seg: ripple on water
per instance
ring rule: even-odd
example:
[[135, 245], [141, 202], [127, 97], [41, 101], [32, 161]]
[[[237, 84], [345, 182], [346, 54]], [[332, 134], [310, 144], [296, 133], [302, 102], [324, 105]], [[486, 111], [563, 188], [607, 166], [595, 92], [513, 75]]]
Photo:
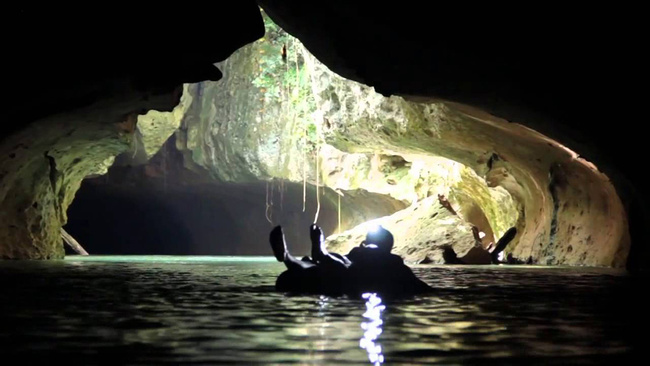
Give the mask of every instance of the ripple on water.
[[0, 343], [3, 354], [19, 355], [24, 362], [38, 357], [49, 361], [74, 359], [81, 363], [139, 363], [143, 364], [212, 363], [322, 363], [375, 364], [440, 362], [444, 364], [493, 361], [500, 363], [599, 363], [628, 357], [633, 349], [634, 328], [639, 326], [634, 288], [639, 288], [635, 278], [613, 271], [568, 268], [510, 267], [415, 266], [416, 273], [437, 290], [435, 294], [399, 300], [364, 298], [355, 299], [318, 296], [290, 296], [274, 292], [274, 280], [284, 268], [269, 257], [122, 257], [81, 257], [49, 262], [0, 262]]

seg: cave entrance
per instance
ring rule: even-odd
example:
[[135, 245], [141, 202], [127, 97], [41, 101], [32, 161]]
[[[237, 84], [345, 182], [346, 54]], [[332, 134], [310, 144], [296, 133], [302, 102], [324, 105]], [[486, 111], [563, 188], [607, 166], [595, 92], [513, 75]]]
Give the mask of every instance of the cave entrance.
[[[152, 112], [138, 119], [130, 150], [119, 156], [107, 174], [84, 181], [69, 211], [66, 229], [82, 243], [90, 253], [254, 255], [269, 254], [267, 234], [274, 225], [283, 224], [288, 241], [301, 253], [309, 253], [307, 228], [317, 216], [333, 250], [345, 252], [362, 240], [368, 225], [380, 222], [397, 237], [396, 252], [412, 262], [431, 261], [441, 263], [443, 248], [449, 245], [461, 254], [476, 246], [488, 247], [496, 238], [517, 221], [519, 210], [510, 195], [501, 187], [490, 188], [472, 168], [437, 155], [432, 147], [414, 145], [415, 140], [391, 141], [407, 120], [406, 110], [415, 107], [399, 99], [383, 97], [370, 88], [344, 79], [330, 71], [310, 54], [299, 41], [286, 33], [265, 15], [267, 35], [263, 39], [243, 48], [218, 65], [224, 72], [223, 80], [186, 85], [180, 105], [170, 113]], [[358, 115], [375, 115], [381, 122], [366, 131], [346, 134], [341, 123], [356, 119]], [[171, 134], [158, 153], [155, 147]], [[427, 129], [422, 136], [430, 140], [433, 134]], [[425, 113], [411, 118], [426, 118]]]
[[[361, 241], [369, 224], [381, 223], [396, 235], [395, 252], [411, 262], [444, 262], [444, 248], [451, 247], [458, 255], [489, 246], [514, 226], [518, 234], [506, 251], [516, 259], [535, 263], [622, 266], [630, 244], [625, 212], [612, 184], [597, 168], [564, 146], [528, 128], [465, 105], [423, 98], [380, 95], [371, 87], [344, 79], [319, 62], [304, 46], [265, 16], [266, 35], [218, 64], [224, 76], [220, 81], [185, 85], [180, 105], [170, 113], [147, 113], [132, 132], [134, 144], [107, 176], [85, 183], [70, 211], [70, 232], [86, 241], [77, 220], [90, 217], [92, 210], [83, 210], [86, 202], [112, 197], [106, 204], [141, 201], [150, 213], [140, 213], [130, 206], [115, 207], [116, 217], [104, 227], [125, 235], [148, 224], [137, 220], [149, 217], [152, 236], [122, 239], [129, 251], [146, 244], [158, 248], [182, 244], [186, 254], [268, 254], [266, 234], [273, 224], [290, 225], [285, 232], [306, 252], [306, 228], [316, 216], [325, 229], [330, 249], [343, 253]], [[123, 178], [123, 183], [154, 182], [139, 188], [114, 188], [115, 177], [132, 175], [127, 166], [137, 167], [140, 177]], [[213, 246], [215, 236], [230, 244], [218, 248]], [[174, 134], [155, 157], [150, 157], [170, 134]], [[344, 225], [339, 225], [339, 200], [344, 219]], [[180, 234], [167, 232], [171, 227], [186, 230]], [[183, 243], [194, 236], [198, 244]], [[323, 211], [314, 215], [319, 202]], [[250, 244], [229, 247], [234, 242]], [[168, 162], [174, 154], [175, 167]]]
[[[142, 165], [120, 164], [121, 159], [104, 175], [85, 180], [68, 212], [68, 224], [64, 227], [92, 254], [141, 254], [192, 255], [271, 255], [267, 236], [274, 225], [283, 225], [287, 239], [295, 253], [309, 254], [310, 249], [308, 231], [318, 205], [315, 188], [311, 185], [306, 186], [305, 212], [303, 212], [303, 184], [276, 179], [236, 183], [218, 182], [200, 174], [185, 169], [182, 165], [182, 156], [173, 147], [175, 140], [173, 136], [150, 161]], [[319, 224], [324, 228], [326, 236], [373, 219], [388, 215], [405, 207], [404, 203], [390, 197], [359, 190], [345, 192], [343, 196], [329, 188], [319, 189], [320, 201]]]

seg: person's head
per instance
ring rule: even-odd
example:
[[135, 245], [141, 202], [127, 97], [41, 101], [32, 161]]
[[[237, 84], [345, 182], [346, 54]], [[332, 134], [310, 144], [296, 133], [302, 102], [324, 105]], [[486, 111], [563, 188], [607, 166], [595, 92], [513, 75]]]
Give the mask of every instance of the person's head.
[[364, 242], [365, 246], [370, 246], [374, 245], [380, 250], [386, 252], [390, 252], [394, 244], [394, 239], [392, 234], [387, 230], [380, 225], [375, 226], [377, 227], [372, 227], [367, 233], [366, 238]]

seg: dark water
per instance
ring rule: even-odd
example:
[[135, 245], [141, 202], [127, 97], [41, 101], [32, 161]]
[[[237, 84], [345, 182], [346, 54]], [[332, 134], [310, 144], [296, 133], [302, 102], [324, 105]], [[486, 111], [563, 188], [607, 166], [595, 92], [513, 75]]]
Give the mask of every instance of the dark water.
[[274, 278], [284, 267], [268, 258], [220, 257], [155, 257], [89, 257], [47, 262], [0, 262], [0, 356], [4, 364], [52, 363], [58, 361], [74, 364], [217, 364], [221, 363], [372, 364], [487, 364], [596, 364], [630, 360], [636, 353], [635, 341], [647, 338], [640, 331], [646, 330], [640, 304], [647, 290], [643, 280], [620, 272], [572, 268], [418, 266], [414, 271], [438, 290], [435, 294], [406, 300], [388, 301], [369, 294], [366, 298], [331, 298], [319, 296], [287, 296], [273, 291]]

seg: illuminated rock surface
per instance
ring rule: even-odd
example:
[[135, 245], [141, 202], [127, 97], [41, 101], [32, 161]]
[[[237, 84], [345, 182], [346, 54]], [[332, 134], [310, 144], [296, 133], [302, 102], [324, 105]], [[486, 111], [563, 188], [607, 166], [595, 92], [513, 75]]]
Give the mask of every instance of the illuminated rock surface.
[[[337, 76], [307, 52], [301, 44], [267, 22], [267, 37], [238, 51], [221, 65], [226, 76], [221, 81], [196, 84], [188, 88], [193, 100], [179, 135], [191, 163], [206, 169], [217, 179], [236, 182], [275, 178], [299, 182], [305, 177], [310, 184], [318, 183], [342, 191], [359, 189], [391, 196], [421, 210], [410, 215], [414, 222], [389, 225], [401, 244], [400, 253], [413, 260], [430, 259], [441, 263], [439, 245], [452, 244], [460, 256], [475, 242], [468, 225], [473, 224], [486, 234], [484, 246], [497, 239], [510, 227], [516, 226], [519, 234], [506, 250], [516, 258], [546, 264], [624, 266], [629, 248], [629, 236], [623, 206], [608, 178], [592, 165], [561, 145], [532, 130], [460, 104], [418, 98], [384, 97], [372, 88]], [[448, 222], [441, 215], [431, 218], [434, 199], [439, 194], [445, 195], [461, 215]], [[282, 62], [278, 53], [284, 43], [289, 45], [287, 63]], [[357, 231], [346, 245], [355, 245], [361, 232]], [[319, 154], [318, 172], [316, 168], [316, 150]]]
[[[74, 27], [55, 27], [25, 48], [22, 41], [9, 44], [9, 51], [20, 56], [8, 68], [25, 72], [10, 73], [17, 97], [8, 102], [7, 121], [17, 121], [4, 128], [0, 148], [0, 258], [57, 258], [63, 254], [58, 232], [66, 217], [65, 211], [84, 176], [103, 173], [113, 157], [125, 151], [151, 156], [182, 114], [183, 120], [176, 140], [189, 168], [207, 170], [216, 179], [235, 182], [277, 178], [323, 184], [338, 190], [358, 189], [387, 194], [415, 208], [440, 193], [447, 196], [464, 221], [485, 227], [486, 238], [496, 238], [514, 222], [519, 234], [505, 251], [520, 259], [545, 264], [624, 266], [630, 250], [630, 233], [642, 244], [648, 216], [645, 184], [631, 149], [644, 145], [641, 134], [612, 126], [625, 111], [623, 103], [603, 102], [604, 95], [623, 88], [603, 89], [608, 79], [593, 76], [607, 69], [594, 66], [603, 57], [589, 57], [590, 38], [577, 50], [556, 21], [557, 33], [529, 33], [526, 43], [512, 40], [512, 28], [490, 27], [474, 33], [469, 44], [461, 29], [446, 27], [446, 21], [414, 21], [429, 16], [415, 12], [406, 4], [391, 10], [391, 18], [410, 11], [409, 27], [388, 27], [386, 9], [348, 5], [343, 13], [337, 4], [261, 1], [280, 25], [299, 36], [316, 56], [336, 72], [376, 88], [350, 82], [333, 73], [306, 53], [301, 45], [287, 37], [261, 40], [268, 43], [243, 49], [220, 66], [227, 75], [219, 89], [207, 82], [188, 86], [184, 103], [161, 125], [152, 120], [136, 129], [135, 117], [151, 110], [172, 111], [180, 99], [179, 84], [220, 79], [221, 73], [210, 64], [224, 59], [238, 47], [261, 36], [260, 21], [254, 2], [236, 2], [240, 8], [218, 25], [189, 21], [205, 10], [179, 10], [177, 18], [187, 22], [175, 27], [149, 26], [160, 18], [135, 13], [146, 33], [112, 27], [98, 20], [84, 21], [88, 31], [96, 30], [96, 43], [64, 46], [47, 67], [42, 67], [42, 50], [50, 50], [57, 38], [72, 39], [79, 29], [75, 22], [56, 21]], [[430, 169], [433, 159], [448, 158], [465, 166], [444, 168], [455, 180], [436, 181], [441, 169]], [[160, 53], [181, 36], [188, 52]], [[22, 21], [48, 24], [48, 15], [29, 16]], [[636, 245], [636, 263], [647, 257], [647, 247]], [[280, 55], [279, 41], [287, 46], [286, 63]], [[517, 19], [524, 33], [530, 19]], [[550, 139], [524, 126], [530, 126], [556, 139]], [[178, 30], [192, 30], [196, 37], [188, 37]], [[611, 142], [630, 142], [610, 150]], [[433, 235], [418, 242], [437, 240]], [[429, 249], [418, 250], [418, 258]]]
[[[10, 37], [7, 52], [13, 55], [7, 66], [8, 83], [16, 87], [6, 105], [0, 145], [0, 258], [21, 259], [63, 258], [64, 253], [60, 230], [67, 220], [66, 211], [84, 177], [104, 173], [116, 156], [141, 144], [147, 155], [152, 155], [173, 131], [180, 115], [178, 109], [169, 116], [179, 102], [182, 83], [203, 80], [218, 80], [222, 74], [212, 64], [225, 58], [239, 47], [260, 37], [263, 33], [261, 18], [254, 1], [240, 1], [219, 11], [219, 17], [227, 18], [215, 24], [197, 25], [196, 18], [206, 13], [204, 9], [179, 9], [158, 11], [144, 10], [102, 9], [101, 13], [81, 17], [65, 10], [40, 7], [36, 10], [29, 7], [10, 12], [15, 21], [32, 30], [19, 37]], [[210, 44], [212, 49], [199, 52], [156, 52], [168, 49], [182, 33], [178, 29], [192, 30], [203, 36], [191, 37], [183, 36], [185, 46], [189, 50], [199, 50], [198, 44]], [[137, 117], [151, 110], [161, 111], [148, 113], [140, 131], [136, 126]], [[215, 36], [213, 32], [224, 33], [227, 28], [235, 33], [228, 36]], [[119, 22], [131, 23], [123, 27]]]

